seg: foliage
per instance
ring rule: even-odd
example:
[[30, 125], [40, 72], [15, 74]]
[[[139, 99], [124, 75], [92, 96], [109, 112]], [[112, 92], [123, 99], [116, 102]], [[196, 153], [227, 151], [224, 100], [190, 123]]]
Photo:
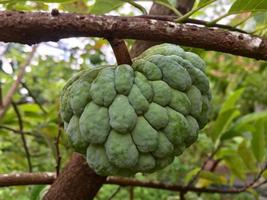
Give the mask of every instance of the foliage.
[[[197, 176], [193, 184], [199, 187], [227, 188], [243, 184], [245, 180], [252, 180], [260, 171], [267, 158], [267, 113], [267, 85], [266, 80], [267, 76], [266, 63], [250, 59], [196, 49], [186, 48], [187, 51], [197, 52], [207, 63], [207, 73], [210, 80], [212, 93], [213, 94], [211, 120], [200, 133], [197, 142], [181, 155], [174, 160], [173, 164], [158, 172], [149, 175], [145, 174], [137, 174], [136, 178], [143, 180], [155, 180], [167, 183], [188, 184]], [[94, 38], [64, 39], [57, 43], [41, 43], [33, 60], [27, 68], [23, 81], [13, 99], [22, 116], [25, 135], [30, 152], [33, 171], [55, 171], [56, 161], [56, 149], [55, 142], [59, 128], [62, 129], [62, 125], [59, 121], [59, 92], [70, 77], [79, 71], [103, 64], [114, 64], [114, 59], [106, 41]], [[217, 0], [198, 10], [189, 17], [212, 21], [218, 18], [223, 19], [221, 22], [258, 35], [266, 36], [266, 10], [265, 1], [256, 0], [244, 2], [239, 0], [225, 1]], [[116, 6], [116, 1], [107, 1], [111, 4], [106, 11], [104, 6], [110, 4], [98, 4], [99, 1], [76, 0], [64, 1], [23, 1], [1, 0], [1, 9], [14, 10], [47, 11], [54, 7], [66, 12], [92, 13], [96, 12], [128, 15], [141, 14], [140, 10], [133, 7], [129, 10], [125, 9], [127, 3], [121, 2]], [[6, 173], [29, 170], [19, 131], [18, 117], [11, 106], [7, 113], [0, 121], [0, 173]], [[29, 46], [10, 43], [6, 44], [0, 43], [1, 72], [1, 90], [4, 97], [15, 79], [17, 73], [30, 50]], [[264, 189], [260, 188], [249, 189], [249, 193], [241, 193], [237, 195], [215, 194], [199, 194], [191, 193], [186, 194], [186, 199], [255, 199], [259, 196], [264, 195]], [[0, 193], [0, 199], [29, 199], [42, 189], [30, 186], [1, 188]], [[135, 199], [179, 199], [178, 194], [173, 192], [135, 187], [134, 192]], [[62, 167], [73, 150], [67, 139], [66, 134], [62, 134], [59, 145], [62, 158]], [[97, 199], [108, 199], [118, 186], [105, 185], [98, 194]], [[122, 188], [113, 199], [124, 199], [128, 197], [132, 190], [128, 188]], [[212, 155], [208, 162], [202, 171], [200, 166]], [[170, 6], [174, 6], [173, 1], [162, 1]], [[265, 181], [267, 176], [265, 172], [259, 181]], [[196, 1], [195, 9], [199, 8], [200, 1]], [[233, 17], [223, 18], [234, 13]], [[133, 41], [128, 41], [129, 47]]]

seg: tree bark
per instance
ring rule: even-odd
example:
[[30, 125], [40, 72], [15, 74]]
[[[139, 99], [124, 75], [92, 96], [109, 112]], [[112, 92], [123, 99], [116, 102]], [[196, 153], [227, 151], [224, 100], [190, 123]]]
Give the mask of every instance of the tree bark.
[[[144, 51], [152, 46], [159, 44], [161, 43], [159, 42], [155, 42], [140, 40], [136, 40], [132, 47], [131, 51], [130, 52], [132, 58], [136, 57], [142, 53]], [[158, 3], [153, 3], [153, 4], [150, 10], [149, 15], [158, 15], [160, 16], [164, 15], [168, 16], [173, 15], [175, 14], [169, 9], [161, 5], [156, 4]], [[193, 6], [195, 0], [176, 0], [177, 4], [176, 6], [179, 11], [183, 14], [184, 14], [191, 10]]]
[[8, 11], [4, 11], [0, 13], [0, 41], [9, 42], [17, 42], [25, 44], [31, 44], [48, 41], [58, 41], [59, 39], [71, 37], [97, 37], [125, 39], [137, 39], [161, 42], [165, 42], [200, 48], [208, 50], [213, 50], [258, 59], [267, 60], [267, 39], [242, 33], [227, 31], [216, 28], [209, 28], [185, 24], [178, 24], [173, 22], [136, 17], [103, 16], [60, 13], [58, 16], [51, 16], [51, 14], [38, 12], [32, 13], [25, 13]]
[[74, 152], [69, 162], [65, 168], [52, 185], [45, 196], [43, 200], [89, 200], [93, 199], [96, 194], [103, 184], [107, 178], [98, 175], [89, 167], [86, 161], [82, 155]]

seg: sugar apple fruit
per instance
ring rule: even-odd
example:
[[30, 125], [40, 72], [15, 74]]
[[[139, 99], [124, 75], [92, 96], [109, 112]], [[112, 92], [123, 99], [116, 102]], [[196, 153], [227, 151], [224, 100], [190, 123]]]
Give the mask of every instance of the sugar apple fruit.
[[172, 163], [174, 157], [179, 155], [197, 139], [198, 131], [207, 123], [211, 97], [208, 79], [204, 72], [205, 64], [199, 56], [190, 52], [186, 52], [177, 45], [163, 44], [152, 47], [134, 60], [132, 66], [127, 65], [103, 66], [82, 71], [68, 81], [63, 90], [61, 97], [61, 114], [66, 132], [73, 147], [79, 152], [86, 154], [88, 164], [97, 174], [105, 176], [112, 175], [130, 176], [138, 172], [150, 173], [163, 168]]

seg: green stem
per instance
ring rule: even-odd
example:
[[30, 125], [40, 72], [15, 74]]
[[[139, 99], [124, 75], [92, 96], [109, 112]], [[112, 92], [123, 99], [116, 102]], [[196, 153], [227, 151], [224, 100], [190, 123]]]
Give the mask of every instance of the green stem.
[[154, 1], [154, 2], [167, 8], [174, 12], [178, 17], [182, 17], [183, 16], [180, 12], [180, 10], [179, 12], [176, 8], [169, 4], [165, 3], [161, 1]]
[[135, 2], [132, 0], [123, 0], [126, 2], [137, 8], [139, 10], [145, 15], [147, 15], [148, 14], [145, 8], [139, 4]]
[[212, 26], [222, 19], [228, 16], [232, 15], [232, 13], [227, 13], [223, 15], [208, 23], [208, 26]]
[[179, 18], [175, 20], [175, 22], [180, 23], [187, 19], [192, 15], [201, 9], [212, 3], [216, 1], [217, 0], [212, 0], [214, 1], [208, 2], [206, 3], [201, 6], [198, 7], [190, 11], [184, 15]]

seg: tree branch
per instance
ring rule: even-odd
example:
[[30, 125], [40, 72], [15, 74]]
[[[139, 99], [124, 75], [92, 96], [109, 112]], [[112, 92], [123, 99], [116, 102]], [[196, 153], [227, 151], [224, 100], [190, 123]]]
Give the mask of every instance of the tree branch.
[[198, 178], [200, 174], [205, 168], [207, 164], [210, 160], [212, 160], [215, 155], [219, 150], [221, 146], [222, 145], [218, 145], [212, 152], [208, 157], [203, 163], [200, 169], [196, 174], [197, 175], [193, 176], [191, 180], [189, 181], [187, 186], [192, 186], [194, 183]]
[[0, 129], [4, 129], [10, 131], [11, 131], [16, 134], [21, 134], [22, 131], [24, 133], [22, 134], [33, 136], [38, 137], [38, 135], [28, 131], [23, 131], [17, 130], [11, 127], [3, 125], [0, 125]]
[[52, 16], [48, 13], [42, 13], [38, 12], [32, 13], [28, 13], [8, 11], [2, 11], [0, 14], [0, 41], [9, 42], [16, 42], [26, 44], [33, 44], [48, 41], [58, 41], [59, 39], [71, 37], [89, 37], [87, 36], [108, 38], [111, 37], [121, 39], [134, 39], [173, 43], [188, 46], [223, 52], [258, 59], [267, 60], [267, 39], [246, 34], [235, 32], [226, 31], [221, 29], [201, 27], [193, 25], [181, 24], [177, 24], [173, 22], [150, 19], [146, 19], [139, 17], [100, 16], [92, 15], [85, 15], [61, 13], [57, 16]]
[[[37, 47], [38, 46], [33, 46], [32, 50], [29, 55], [26, 59], [24, 63], [21, 65], [20, 70], [18, 73], [17, 78], [7, 93], [3, 101], [3, 104], [1, 108], [0, 109], [0, 120], [3, 117], [11, 103], [12, 99], [12, 98], [18, 87], [25, 73], [26, 67], [30, 64], [33, 57], [36, 51]], [[0, 26], [0, 32], [2, 31], [1, 24]], [[1, 17], [1, 13], [0, 16]], [[0, 20], [1, 22], [1, 19]]]
[[[185, 186], [170, 184], [154, 181], [143, 181], [135, 179], [130, 178], [116, 177], [110, 176], [105, 180], [104, 184], [108, 184], [124, 186], [147, 187], [145, 188], [160, 189], [174, 191], [183, 192], [187, 192], [189, 191], [203, 193], [226, 193], [231, 194], [240, 193], [245, 191], [253, 185], [249, 184], [239, 187], [235, 186], [231, 188], [226, 187], [210, 188], [199, 188], [191, 186]], [[46, 184], [52, 184], [56, 179], [56, 173], [42, 172], [44, 173], [27, 173], [5, 174], [0, 174], [0, 187], [12, 186], [23, 185]], [[261, 185], [266, 184], [266, 180], [258, 185], [253, 186], [253, 188], [257, 188]], [[254, 180], [251, 182], [255, 183]], [[87, 178], [83, 177], [82, 179]], [[74, 175], [77, 173], [73, 173]]]

